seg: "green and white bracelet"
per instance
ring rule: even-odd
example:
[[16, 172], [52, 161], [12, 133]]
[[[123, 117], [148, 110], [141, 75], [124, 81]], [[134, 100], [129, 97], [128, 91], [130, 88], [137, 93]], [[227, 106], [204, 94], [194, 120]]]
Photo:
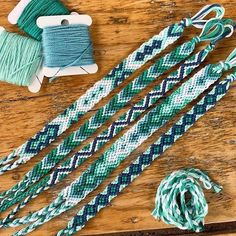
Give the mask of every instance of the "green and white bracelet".
[[[130, 110], [123, 115], [116, 121], [106, 130], [100, 135], [93, 140], [90, 144], [74, 155], [64, 163], [60, 166], [55, 169], [49, 176], [47, 176], [34, 185], [28, 187], [27, 191], [21, 190], [23, 191], [17, 191], [17, 194], [11, 195], [3, 200], [2, 200], [0, 209], [1, 211], [5, 210], [9, 207], [21, 200], [26, 199], [20, 203], [18, 210], [14, 210], [15, 211], [8, 215], [6, 221], [14, 217], [15, 214], [26, 205], [29, 201], [37, 196], [43, 191], [54, 185], [58, 182], [65, 178], [68, 174], [74, 170], [81, 164], [89, 157], [98, 150], [108, 141], [117, 134], [125, 127], [135, 120], [145, 110], [152, 105], [176, 84], [182, 80], [204, 61], [206, 57], [213, 48], [216, 42], [224, 37], [232, 31], [227, 28], [223, 34], [220, 34], [216, 37], [211, 37], [212, 42], [205, 49], [194, 55], [189, 59], [184, 62], [177, 71], [172, 72], [167, 78], [163, 80], [161, 84], [157, 86], [141, 101], [133, 106]], [[219, 20], [212, 20], [207, 23], [206, 27], [209, 29], [212, 28], [207, 26], [214, 23], [221, 24]], [[210, 39], [210, 38], [205, 37], [205, 39]], [[217, 35], [215, 31], [215, 36]]]
[[8, 224], [8, 226], [15, 226], [23, 224], [32, 223], [27, 227], [19, 231], [16, 235], [25, 235], [41, 225], [75, 206], [91, 192], [96, 189], [99, 185], [129, 154], [149, 137], [160, 127], [173, 117], [178, 112], [197, 97], [214, 83], [222, 76], [223, 72], [228, 70], [236, 66], [236, 50], [225, 60], [227, 61], [215, 64], [211, 64], [205, 67], [196, 74], [168, 97], [164, 101], [163, 103], [154, 108], [148, 113], [119, 139], [96, 161], [76, 180], [63, 190], [51, 204], [44, 208], [27, 216], [15, 220]]
[[149, 60], [153, 58], [162, 51], [169, 45], [176, 41], [183, 34], [185, 27], [192, 25], [196, 27], [203, 27], [207, 20], [203, 20], [209, 13], [214, 12], [216, 13], [216, 18], [221, 19], [224, 14], [224, 8], [216, 3], [205, 7], [197, 13], [194, 17], [185, 19], [178, 23], [171, 25], [160, 32], [160, 34], [156, 35], [142, 45], [117, 66], [106, 76], [98, 82], [61, 114], [56, 118], [50, 122], [39, 132], [10, 154], [0, 160], [0, 175], [8, 171], [16, 168], [20, 165], [25, 163], [36, 155], [76, 122], [88, 111], [103, 98], [107, 96], [109, 93]]

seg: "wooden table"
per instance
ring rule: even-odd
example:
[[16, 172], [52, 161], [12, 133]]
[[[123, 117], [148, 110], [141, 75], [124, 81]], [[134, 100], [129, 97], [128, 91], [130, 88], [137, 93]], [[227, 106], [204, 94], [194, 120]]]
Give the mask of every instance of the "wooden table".
[[[108, 0], [89, 0], [85, 1], [73, 0], [63, 0], [69, 9], [91, 15], [94, 21], [91, 31], [95, 50], [95, 57], [100, 69], [96, 75], [67, 77], [58, 79], [50, 85], [45, 78], [42, 90], [36, 94], [29, 93], [26, 88], [22, 88], [1, 82], [0, 91], [1, 96], [0, 101], [0, 141], [1, 145], [0, 154], [4, 156], [20, 145], [39, 130], [47, 121], [52, 119], [81, 95], [113, 67], [143, 42], [173, 22], [177, 22], [184, 17], [195, 14], [204, 5], [214, 2], [203, 0], [177, 0], [173, 1], [157, 0], [118, 0], [114, 1]], [[224, 192], [218, 195], [207, 191], [206, 196], [209, 203], [209, 214], [206, 219], [207, 227], [205, 234], [223, 233], [236, 231], [236, 159], [236, 82], [224, 99], [204, 117], [182, 138], [148, 169], [118, 197], [113, 201], [110, 206], [103, 210], [93, 219], [87, 225], [78, 235], [93, 235], [109, 233], [138, 231], [135, 233], [126, 235], [145, 235], [137, 232], [147, 230], [157, 231], [150, 235], [180, 235], [187, 233], [169, 227], [161, 222], [156, 221], [150, 214], [153, 209], [156, 189], [165, 176], [175, 170], [185, 167], [197, 167], [208, 172], [210, 176], [224, 187]], [[159, 133], [157, 134], [132, 154], [113, 174], [102, 186], [77, 207], [46, 224], [30, 235], [52, 236], [60, 229], [65, 227], [68, 221], [78, 210], [85, 203], [101, 190], [135, 157], [157, 138]], [[85, 164], [64, 181], [42, 195], [31, 203], [23, 212], [26, 213], [43, 207], [56, 197], [58, 192], [75, 178], [113, 142], [109, 142], [100, 152], [95, 155]], [[0, 191], [5, 190], [22, 179], [25, 173], [33, 167], [52, 147], [57, 145], [65, 135], [27, 164], [1, 177]], [[236, 44], [235, 35], [219, 44], [206, 63], [222, 60], [233, 50]], [[12, 32], [18, 32], [17, 27], [9, 24], [6, 17], [18, 1], [14, 0], [10, 1], [2, 0], [0, 9], [0, 23]], [[235, 19], [235, 1], [218, 0], [218, 3], [222, 3], [226, 10], [226, 16]], [[179, 43], [187, 40], [200, 31], [190, 29]], [[96, 110], [85, 115], [84, 119], [73, 127], [67, 135], [76, 128]], [[15, 230], [1, 230], [0, 235], [8, 236]], [[165, 51], [169, 51], [174, 47], [170, 47]], [[99, 108], [106, 100], [97, 106]]]

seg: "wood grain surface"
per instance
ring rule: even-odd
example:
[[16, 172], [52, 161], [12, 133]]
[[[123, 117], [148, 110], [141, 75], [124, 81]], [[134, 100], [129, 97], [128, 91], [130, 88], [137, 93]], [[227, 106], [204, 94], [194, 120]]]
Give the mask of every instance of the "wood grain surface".
[[[62, 0], [70, 10], [91, 15], [94, 22], [91, 30], [95, 51], [95, 57], [100, 69], [96, 75], [67, 77], [57, 79], [55, 82], [49, 84], [46, 78], [42, 90], [37, 94], [29, 93], [27, 89], [0, 82], [0, 145], [0, 156], [4, 156], [16, 148], [43, 127], [43, 125], [61, 112], [81, 95], [112, 68], [143, 42], [173, 22], [179, 22], [182, 18], [195, 14], [202, 6], [215, 2], [204, 0], [113, 0]], [[147, 230], [158, 230], [154, 235], [162, 235], [166, 229], [166, 235], [178, 235], [186, 233], [171, 228], [161, 222], [154, 220], [150, 213], [153, 209], [156, 190], [162, 179], [168, 174], [175, 170], [185, 167], [197, 167], [208, 172], [210, 176], [224, 187], [224, 191], [217, 195], [206, 190], [206, 196], [209, 203], [209, 214], [206, 219], [207, 229], [206, 233], [226, 235], [227, 229], [234, 235], [236, 216], [236, 133], [236, 84], [235, 82], [230, 91], [220, 103], [206, 115], [183, 137], [158, 160], [112, 202], [110, 206], [100, 212], [78, 235], [94, 235]], [[156, 140], [160, 133], [158, 132], [132, 154], [97, 190], [76, 207], [46, 224], [30, 235], [35, 236], [51, 236], [66, 226], [68, 220], [87, 202], [101, 190], [140, 153]], [[86, 114], [84, 118], [69, 131], [27, 164], [0, 177], [0, 191], [4, 191], [23, 178], [24, 174], [67, 135], [78, 127], [112, 96], [110, 96], [97, 105], [93, 111]], [[114, 142], [115, 138], [80, 168], [72, 174], [64, 181], [48, 191], [42, 194], [25, 209], [21, 214], [39, 209], [54, 199], [59, 191], [77, 177], [82, 171]], [[236, 46], [236, 34], [220, 43], [205, 64], [224, 60], [227, 56]], [[9, 24], [7, 20], [7, 15], [18, 1], [14, 0], [0, 0], [0, 24], [10, 31], [20, 33], [17, 27]], [[226, 16], [236, 20], [236, 1], [217, 0], [226, 8]], [[190, 29], [178, 43], [184, 42], [201, 31]], [[15, 230], [5, 230], [0, 230], [0, 236], [10, 236]], [[133, 100], [136, 101], [152, 88], [153, 84]], [[116, 114], [106, 125], [117, 118]], [[174, 46], [170, 46], [165, 52], [170, 51]], [[145, 235], [133, 233], [129, 235]], [[120, 91], [118, 87], [115, 92]], [[220, 230], [222, 225], [224, 231]], [[162, 81], [158, 80], [154, 84]]]

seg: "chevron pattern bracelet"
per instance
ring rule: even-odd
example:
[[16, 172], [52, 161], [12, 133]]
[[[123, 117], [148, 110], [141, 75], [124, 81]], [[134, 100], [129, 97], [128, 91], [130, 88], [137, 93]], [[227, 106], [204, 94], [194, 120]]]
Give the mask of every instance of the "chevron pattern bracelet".
[[[18, 192], [18, 195], [13, 195], [15, 196], [10, 198], [2, 200], [2, 205], [4, 206], [3, 210], [18, 202], [23, 199], [26, 198], [23, 202], [21, 202], [17, 209], [8, 216], [7, 221], [12, 218], [21, 209], [32, 199], [36, 198], [39, 194], [63, 179], [71, 172], [77, 168], [81, 164], [89, 157], [98, 150], [108, 141], [117, 134], [125, 127], [135, 120], [142, 112], [152, 105], [168, 91], [173, 88], [174, 85], [182, 80], [204, 61], [207, 56], [214, 46], [216, 41], [223, 38], [220, 34], [214, 39], [212, 38], [211, 44], [205, 49], [194, 55], [180, 66], [180, 68], [176, 71], [171, 73], [167, 78], [163, 80], [161, 84], [157, 86], [141, 101], [133, 106], [130, 110], [123, 115], [116, 121], [106, 130], [100, 135], [96, 138], [87, 146], [73, 156], [60, 166], [53, 171], [50, 175], [46, 177], [38, 183], [23, 193], [24, 192]], [[225, 30], [228, 32], [229, 33], [228, 29]], [[224, 37], [227, 35], [225, 33]], [[217, 22], [219, 23], [219, 19]]]
[[185, 27], [192, 25], [196, 27], [201, 27], [205, 24], [206, 20], [202, 20], [210, 13], [215, 12], [217, 18], [221, 19], [224, 14], [224, 8], [217, 4], [213, 4], [205, 7], [201, 10], [195, 16], [190, 19], [188, 18], [181, 21], [180, 23], [171, 25], [160, 32], [160, 34], [156, 35], [148, 41], [143, 44], [110, 72], [108, 75], [98, 82], [61, 114], [56, 118], [50, 122], [39, 132], [10, 154], [0, 160], [0, 174], [2, 174], [9, 170], [15, 169], [20, 165], [26, 162], [39, 153], [42, 149], [46, 147], [60, 135], [64, 132], [76, 122], [88, 111], [104, 97], [108, 95], [112, 90], [120, 84], [134, 72], [151, 59], [166, 48], [169, 45], [176, 41], [183, 33]]
[[205, 96], [188, 112], [179, 119], [167, 132], [162, 134], [160, 138], [145, 152], [140, 156], [128, 167], [118, 176], [99, 194], [95, 197], [79, 211], [75, 217], [69, 222], [67, 227], [59, 232], [56, 236], [67, 236], [72, 235], [77, 232], [81, 230], [91, 218], [95, 217], [98, 212], [102, 209], [109, 205], [109, 204], [114, 198], [118, 196], [120, 192], [124, 189], [139, 176], [145, 169], [151, 165], [153, 161], [157, 159], [180, 138], [209, 110], [215, 106], [226, 94], [229, 89], [232, 82], [236, 80], [236, 76], [232, 74], [223, 81], [219, 83]]

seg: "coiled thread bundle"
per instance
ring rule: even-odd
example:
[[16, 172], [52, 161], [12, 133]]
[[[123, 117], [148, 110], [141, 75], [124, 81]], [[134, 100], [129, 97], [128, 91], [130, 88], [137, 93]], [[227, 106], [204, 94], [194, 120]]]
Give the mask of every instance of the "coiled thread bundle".
[[43, 32], [43, 40], [44, 62], [45, 66], [52, 68], [58, 67], [62, 68], [74, 66], [81, 66], [94, 64], [93, 51], [92, 44], [89, 31], [89, 27], [86, 25], [62, 25], [60, 26], [46, 27]]
[[36, 20], [37, 22], [38, 17], [42, 16], [61, 15], [69, 15], [70, 13], [68, 9], [58, 0], [31, 0], [24, 10], [19, 18], [17, 23], [20, 29], [21, 29], [36, 40], [40, 41], [42, 37], [42, 29], [40, 29], [37, 25]]
[[165, 178], [161, 183], [157, 191], [156, 200], [156, 204], [155, 209], [152, 214], [156, 219], [160, 219], [167, 224], [171, 224], [176, 226], [181, 229], [186, 230], [192, 230], [196, 232], [201, 232], [204, 228], [204, 219], [208, 213], [208, 205], [204, 195], [203, 189], [199, 183], [201, 181], [205, 189], [213, 189], [217, 193], [221, 191], [222, 187], [212, 182], [209, 177], [205, 173], [198, 169], [192, 169], [181, 170], [173, 172], [173, 173]]
[[28, 86], [31, 84], [33, 76], [37, 74], [36, 73], [41, 64], [42, 60], [41, 44], [33, 39], [27, 38], [14, 33], [10, 33], [4, 30], [0, 35], [0, 80], [20, 86]]

